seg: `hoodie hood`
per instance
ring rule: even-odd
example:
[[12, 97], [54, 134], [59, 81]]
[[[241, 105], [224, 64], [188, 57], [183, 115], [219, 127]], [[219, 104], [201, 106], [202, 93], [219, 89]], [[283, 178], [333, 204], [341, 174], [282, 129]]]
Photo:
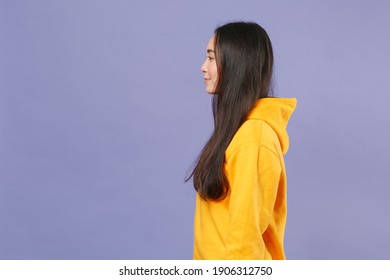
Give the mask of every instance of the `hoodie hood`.
[[296, 107], [297, 103], [296, 98], [263, 98], [258, 100], [246, 119], [253, 119], [262, 120], [266, 122], [276, 133], [279, 139], [281, 146], [283, 154], [287, 153], [289, 146], [289, 139], [288, 134], [286, 129], [289, 120]]

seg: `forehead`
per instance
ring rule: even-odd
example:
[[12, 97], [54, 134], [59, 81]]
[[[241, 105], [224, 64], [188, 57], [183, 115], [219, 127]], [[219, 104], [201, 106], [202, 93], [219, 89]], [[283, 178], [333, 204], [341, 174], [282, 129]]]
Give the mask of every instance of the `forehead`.
[[207, 50], [214, 50], [214, 36], [212, 36], [209, 41], [207, 46]]

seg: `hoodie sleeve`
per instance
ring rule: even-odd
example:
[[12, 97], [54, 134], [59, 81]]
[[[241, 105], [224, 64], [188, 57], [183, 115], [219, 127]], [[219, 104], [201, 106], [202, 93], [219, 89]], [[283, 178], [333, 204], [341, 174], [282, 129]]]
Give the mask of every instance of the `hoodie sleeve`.
[[263, 236], [271, 220], [278, 190], [279, 181], [282, 168], [279, 158], [273, 151], [257, 142], [252, 142], [240, 146], [229, 156], [225, 166], [230, 186], [231, 194], [229, 204], [229, 227], [226, 239], [225, 255], [227, 259], [265, 259], [267, 255], [265, 244]]

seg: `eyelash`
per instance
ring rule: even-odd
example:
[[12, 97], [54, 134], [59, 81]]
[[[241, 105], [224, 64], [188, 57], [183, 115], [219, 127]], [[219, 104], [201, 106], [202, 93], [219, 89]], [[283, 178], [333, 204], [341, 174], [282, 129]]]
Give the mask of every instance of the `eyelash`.
[[207, 59], [211, 61], [211, 60], [215, 59], [209, 56], [207, 56]]

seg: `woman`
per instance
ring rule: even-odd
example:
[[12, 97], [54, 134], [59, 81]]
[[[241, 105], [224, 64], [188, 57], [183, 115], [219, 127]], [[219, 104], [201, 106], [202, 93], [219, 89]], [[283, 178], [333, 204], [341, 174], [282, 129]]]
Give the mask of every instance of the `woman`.
[[207, 58], [201, 68], [208, 93], [213, 94], [214, 131], [201, 153], [194, 169], [189, 178], [193, 177], [194, 187], [197, 192], [194, 225], [194, 259], [285, 259], [283, 243], [286, 218], [286, 174], [283, 156], [288, 151], [289, 139], [286, 130], [287, 123], [296, 106], [296, 98], [270, 98], [270, 94], [273, 65], [273, 54], [271, 42], [265, 30], [256, 23], [234, 22], [218, 27], [207, 45]]

